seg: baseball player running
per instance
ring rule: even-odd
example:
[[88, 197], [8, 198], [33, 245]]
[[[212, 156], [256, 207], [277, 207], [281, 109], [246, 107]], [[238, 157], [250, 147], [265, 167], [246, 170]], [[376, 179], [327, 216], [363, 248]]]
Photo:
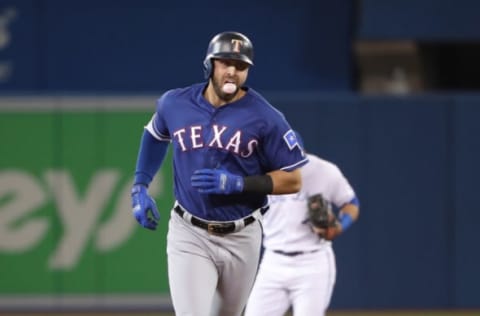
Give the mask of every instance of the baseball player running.
[[[267, 209], [268, 194], [297, 193], [301, 186], [300, 167], [308, 161], [285, 117], [254, 90], [244, 85], [253, 62], [253, 45], [245, 35], [235, 32], [224, 32], [217, 35], [210, 41], [204, 63], [206, 82], [168, 91], [157, 101], [156, 111], [144, 130], [138, 155], [132, 194], [133, 215], [142, 226], [149, 229], [155, 229], [160, 217], [155, 202], [148, 194], [148, 186], [163, 162], [169, 142], [173, 147], [174, 190], [176, 201], [171, 212], [167, 237], [168, 274], [171, 297], [176, 315], [240, 315], [245, 307], [256, 274], [261, 246], [262, 230], [259, 221]], [[213, 297], [218, 297], [219, 302], [212, 303]], [[212, 305], [218, 309], [212, 312]]]
[[[302, 182], [302, 188], [299, 193], [280, 196], [270, 196], [270, 209], [263, 219], [264, 231], [264, 252], [257, 277], [246, 307], [245, 316], [256, 316], [260, 315], [277, 316], [284, 315], [291, 305], [294, 315], [302, 316], [309, 315], [325, 315], [331, 298], [336, 276], [336, 267], [334, 254], [330, 241], [343, 232], [357, 219], [359, 212], [359, 202], [351, 186], [340, 170], [335, 164], [308, 153], [309, 162], [301, 168]], [[340, 209], [338, 222], [333, 214], [329, 214], [331, 223], [327, 228], [320, 228], [313, 226], [309, 216], [310, 212], [307, 202], [309, 197], [320, 195]], [[302, 144], [301, 137], [297, 133], [297, 139]]]

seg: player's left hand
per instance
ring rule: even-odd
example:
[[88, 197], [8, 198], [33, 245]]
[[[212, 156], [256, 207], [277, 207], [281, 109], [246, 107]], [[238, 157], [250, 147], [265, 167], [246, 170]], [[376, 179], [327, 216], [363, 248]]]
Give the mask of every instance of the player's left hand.
[[195, 171], [191, 178], [191, 182], [192, 186], [198, 190], [198, 192], [208, 194], [227, 194], [238, 193], [243, 191], [244, 181], [242, 176], [232, 174], [225, 170], [219, 169], [200, 169]]
[[342, 229], [341, 225], [338, 221], [338, 220], [334, 219], [334, 222], [330, 226], [322, 228], [320, 227], [311, 226], [313, 231], [318, 235], [323, 238], [327, 240], [331, 241], [341, 234], [342, 233]]
[[[158, 224], [160, 217], [155, 201], [152, 197], [148, 195], [147, 188], [145, 185], [137, 184], [132, 187], [131, 193], [132, 207], [132, 211], [134, 216], [140, 225], [146, 228], [151, 230], [155, 230]], [[148, 215], [151, 214], [151, 216]]]

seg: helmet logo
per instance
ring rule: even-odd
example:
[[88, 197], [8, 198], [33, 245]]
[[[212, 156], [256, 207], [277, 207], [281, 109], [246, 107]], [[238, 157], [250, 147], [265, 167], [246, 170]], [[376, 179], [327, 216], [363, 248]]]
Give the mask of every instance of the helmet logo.
[[233, 52], [240, 53], [241, 46], [243, 46], [243, 41], [238, 39], [233, 39], [231, 40], [232, 46], [232, 48]]

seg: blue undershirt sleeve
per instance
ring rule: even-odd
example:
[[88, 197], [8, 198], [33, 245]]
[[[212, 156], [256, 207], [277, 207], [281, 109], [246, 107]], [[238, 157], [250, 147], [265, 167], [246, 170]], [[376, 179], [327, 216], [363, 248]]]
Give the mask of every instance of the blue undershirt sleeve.
[[142, 184], [148, 187], [153, 178], [159, 169], [166, 155], [169, 143], [168, 141], [160, 141], [156, 139], [146, 130], [144, 130], [138, 155], [137, 160], [135, 175], [134, 184]]
[[[350, 214], [346, 213], [341, 213], [339, 217], [340, 223], [342, 227], [342, 231], [344, 231], [348, 228], [353, 224], [353, 219]], [[360, 203], [358, 198], [355, 195], [348, 204], [352, 204], [358, 207], [359, 208], [360, 207]]]

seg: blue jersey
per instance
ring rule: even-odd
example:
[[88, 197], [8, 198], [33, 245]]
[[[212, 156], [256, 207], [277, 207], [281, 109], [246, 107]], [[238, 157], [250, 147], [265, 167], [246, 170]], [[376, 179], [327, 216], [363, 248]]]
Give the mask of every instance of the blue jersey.
[[248, 215], [254, 210], [267, 204], [267, 197], [263, 195], [242, 193], [229, 195], [201, 194], [191, 184], [191, 177], [195, 170], [206, 168], [220, 168], [241, 176], [260, 175], [277, 169], [291, 171], [305, 164], [308, 160], [300, 146], [296, 141], [295, 135], [282, 113], [269, 104], [263, 97], [251, 88], [246, 88], [246, 94], [239, 100], [217, 108], [211, 105], [202, 94], [207, 84], [202, 83], [183, 88], [166, 91], [157, 102], [156, 112], [147, 128], [155, 138], [172, 142], [173, 146], [174, 189], [176, 200], [191, 213], [196, 216], [208, 220], [222, 221], [235, 220]]

